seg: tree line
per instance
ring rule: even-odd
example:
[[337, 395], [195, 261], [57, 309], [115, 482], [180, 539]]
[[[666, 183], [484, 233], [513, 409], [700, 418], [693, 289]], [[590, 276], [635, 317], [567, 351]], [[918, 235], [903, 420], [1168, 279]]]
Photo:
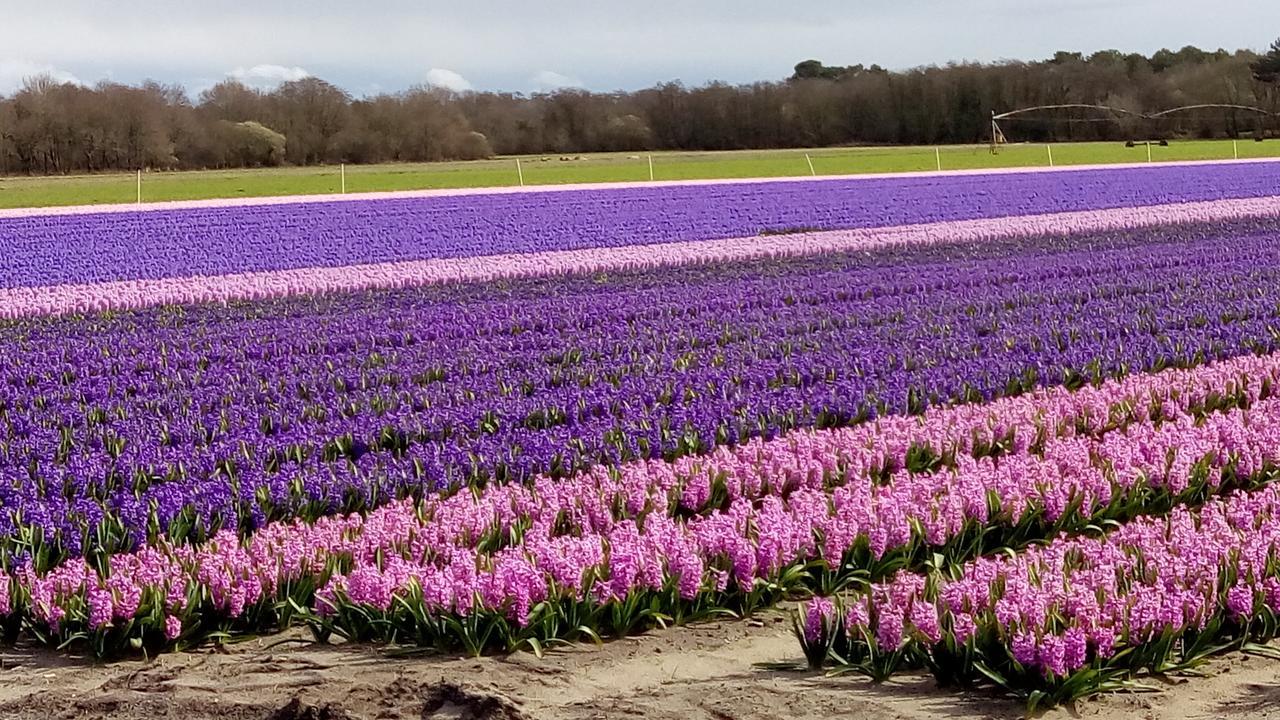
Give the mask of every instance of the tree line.
[[694, 88], [671, 82], [638, 91], [605, 93], [571, 90], [530, 95], [494, 92], [457, 92], [427, 87], [357, 98], [323, 79], [307, 77], [264, 92], [229, 79], [191, 98], [182, 87], [149, 82], [136, 87], [106, 82], [90, 87], [35, 77], [0, 102], [0, 174], [51, 174], [141, 169], [180, 169], [475, 159], [501, 154], [553, 154], [604, 151], [757, 149], [865, 144], [929, 144], [985, 142], [991, 138], [990, 113], [1040, 105], [1072, 104], [1103, 105], [1131, 112], [1133, 116], [1077, 109], [1026, 115], [1003, 124], [1009, 141], [1269, 136], [1277, 132], [1275, 118], [1246, 110], [1202, 109], [1155, 122], [1138, 117], [1166, 108], [1199, 104], [1226, 104], [1280, 111], [1280, 42], [1263, 55], [1251, 51], [1161, 50], [1150, 56], [1109, 50], [1092, 53], [1059, 52], [1049, 59], [1027, 62], [957, 63], [891, 72], [876, 65], [828, 66], [816, 60], [801, 61], [786, 81], [733, 85], [715, 82]]

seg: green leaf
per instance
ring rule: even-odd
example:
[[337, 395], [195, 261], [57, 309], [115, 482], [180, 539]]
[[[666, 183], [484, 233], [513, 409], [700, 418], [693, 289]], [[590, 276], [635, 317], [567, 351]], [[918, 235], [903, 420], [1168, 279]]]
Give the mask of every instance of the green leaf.
[[1016, 694], [1021, 697], [1022, 693], [1011, 685], [1007, 679], [1001, 674], [980, 661], [974, 660], [973, 665], [974, 669], [1000, 687]]
[[1280, 660], [1280, 648], [1268, 645], [1251, 642], [1247, 642], [1240, 649], [1247, 654], [1256, 655], [1272, 659]]
[[603, 646], [604, 642], [598, 633], [593, 629], [585, 625], [579, 625], [576, 630], [589, 638], [590, 638], [595, 645], [599, 646]]
[[523, 643], [528, 645], [536, 657], [540, 659], [543, 657], [543, 647], [540, 641], [535, 637], [529, 637], [524, 640]]

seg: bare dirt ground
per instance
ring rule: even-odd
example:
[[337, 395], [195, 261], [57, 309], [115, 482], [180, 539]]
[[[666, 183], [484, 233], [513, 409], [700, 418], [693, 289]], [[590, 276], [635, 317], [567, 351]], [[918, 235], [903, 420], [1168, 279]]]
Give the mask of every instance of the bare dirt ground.
[[[98, 664], [43, 650], [9, 650], [0, 659], [0, 718], [18, 720], [65, 720], [93, 718], [136, 720], [379, 720], [434, 718], [461, 720], [588, 720], [612, 718], [654, 718], [660, 720], [745, 720], [819, 718], [875, 720], [1022, 718], [1022, 706], [996, 696], [939, 691], [929, 677], [908, 677], [878, 686], [858, 677], [769, 670], [760, 665], [798, 659], [799, 650], [781, 613], [748, 622], [723, 622], [655, 632], [642, 637], [554, 651], [539, 659], [530, 654], [476, 659], [426, 655], [396, 656], [375, 648], [312, 644], [298, 633], [151, 659]], [[1112, 695], [1048, 713], [1047, 718], [1280, 718], [1280, 662], [1232, 654], [1208, 665], [1207, 676], [1173, 684], [1156, 693]]]

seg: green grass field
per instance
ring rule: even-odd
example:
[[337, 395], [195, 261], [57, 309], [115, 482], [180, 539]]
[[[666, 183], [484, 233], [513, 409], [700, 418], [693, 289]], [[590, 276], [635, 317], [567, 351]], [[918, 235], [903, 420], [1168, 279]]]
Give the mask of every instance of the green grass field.
[[[142, 199], [148, 201], [334, 193], [340, 191], [339, 167], [325, 167], [159, 173], [143, 173]], [[515, 157], [487, 161], [356, 166], [346, 167], [347, 192], [358, 192], [444, 188], [513, 186], [519, 184]], [[804, 150], [685, 153], [653, 153], [654, 175], [659, 180], [801, 176], [810, 173]], [[0, 208], [135, 202], [137, 191], [135, 175], [129, 174], [43, 178], [0, 177]], [[647, 154], [620, 153], [586, 155], [521, 157], [524, 179], [528, 185], [649, 180]], [[809, 149], [816, 174], [890, 173], [936, 169], [937, 160], [934, 148], [908, 147]], [[1010, 145], [993, 155], [987, 146], [949, 146], [939, 149], [943, 169], [1046, 166], [1050, 162], [1048, 145]], [[1052, 144], [1053, 161], [1058, 165], [1146, 162], [1147, 147], [1126, 148], [1119, 143]], [[1152, 161], [1231, 159], [1237, 151], [1230, 141], [1173, 141], [1169, 147], [1151, 147]], [[1280, 141], [1237, 143], [1240, 158], [1280, 157]]]

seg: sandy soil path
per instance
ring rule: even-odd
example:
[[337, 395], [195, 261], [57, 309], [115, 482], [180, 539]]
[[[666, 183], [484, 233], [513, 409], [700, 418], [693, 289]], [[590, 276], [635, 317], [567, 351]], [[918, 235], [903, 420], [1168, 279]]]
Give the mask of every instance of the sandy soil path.
[[[427, 655], [397, 656], [370, 647], [312, 645], [299, 633], [144, 660], [96, 664], [41, 650], [18, 648], [0, 656], [0, 718], [16, 720], [65, 720], [91, 718], [142, 720], [383, 720], [430, 718], [517, 720], [583, 720], [650, 717], [659, 720], [745, 720], [823, 718], [878, 720], [1022, 718], [1021, 705], [989, 695], [956, 693], [937, 689], [929, 677], [907, 677], [879, 686], [853, 676], [831, 678], [816, 674], [762, 669], [761, 664], [798, 659], [798, 649], [780, 612], [749, 622], [729, 622], [674, 629], [606, 644], [553, 651], [541, 660], [527, 653], [505, 658], [468, 659]], [[1048, 713], [1046, 718], [1280, 718], [1280, 662], [1233, 654], [1213, 661], [1206, 669], [1208, 676], [1175, 683], [1156, 693], [1112, 695]]]

